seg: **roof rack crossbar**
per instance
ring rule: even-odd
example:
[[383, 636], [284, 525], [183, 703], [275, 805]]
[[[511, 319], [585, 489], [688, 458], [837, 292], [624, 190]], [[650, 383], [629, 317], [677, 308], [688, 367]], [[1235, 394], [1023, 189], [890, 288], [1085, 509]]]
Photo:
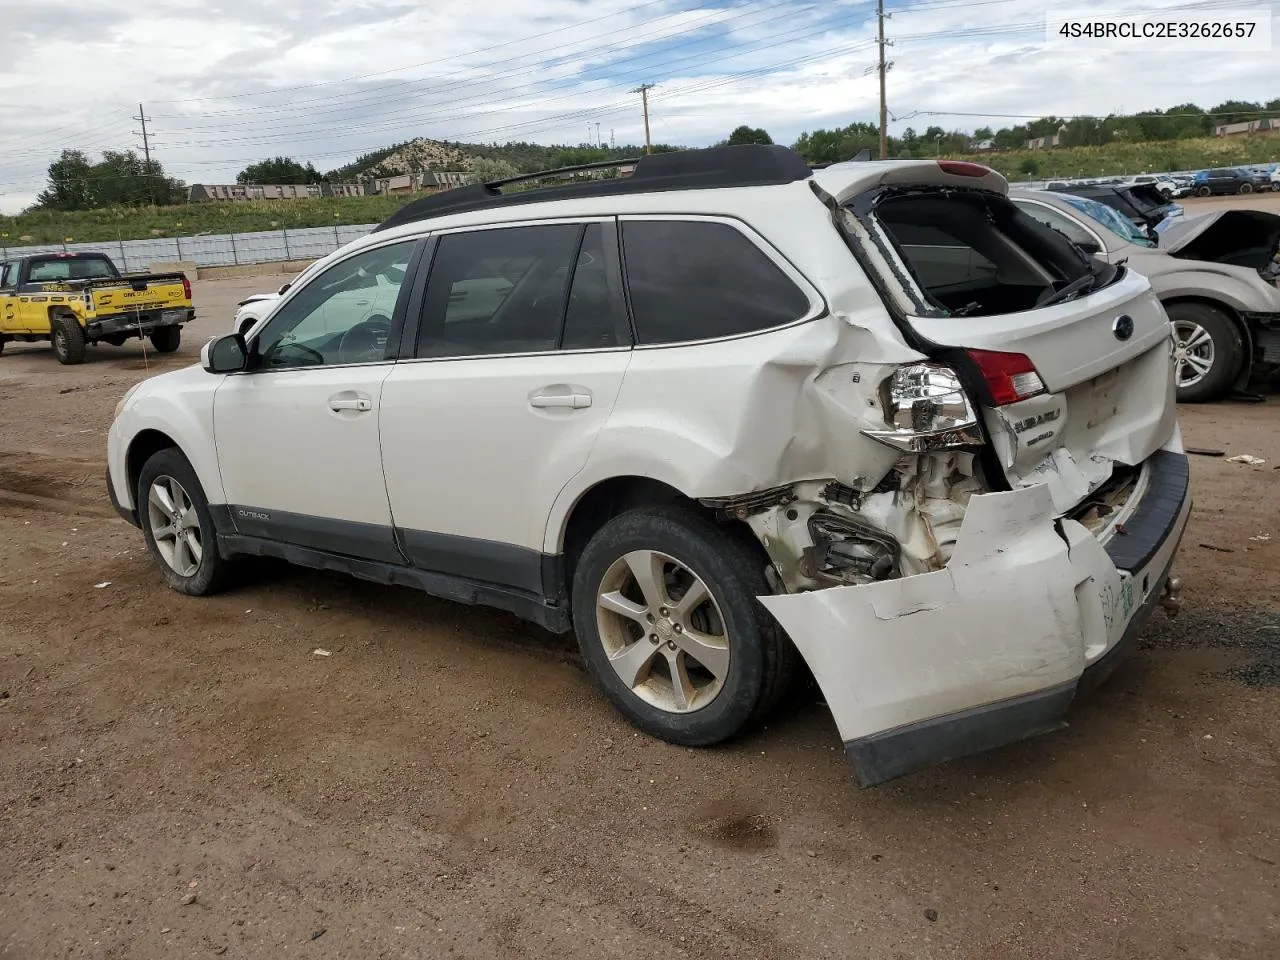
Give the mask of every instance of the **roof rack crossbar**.
[[619, 167], [639, 163], [638, 158], [625, 159], [593, 162], [566, 166], [537, 172], [522, 174], [498, 180], [485, 182], [484, 186], [495, 189], [512, 184], [531, 181], [553, 176], [586, 171]]

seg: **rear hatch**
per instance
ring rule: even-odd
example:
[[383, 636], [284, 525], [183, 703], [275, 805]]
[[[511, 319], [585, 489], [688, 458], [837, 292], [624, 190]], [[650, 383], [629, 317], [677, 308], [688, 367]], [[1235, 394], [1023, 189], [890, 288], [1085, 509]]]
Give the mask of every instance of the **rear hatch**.
[[1280, 215], [1256, 210], [1235, 209], [1219, 211], [1202, 216], [1180, 219], [1165, 230], [1160, 239], [1160, 249], [1178, 258], [1204, 261], [1251, 268], [1268, 280], [1276, 281], [1280, 274]]
[[900, 309], [903, 332], [923, 351], [960, 369], [979, 400], [996, 462], [1011, 488], [1046, 482], [1060, 514], [1072, 510], [1128, 466], [1138, 466], [1169, 441], [1176, 419], [1168, 318], [1144, 277], [1084, 254], [1060, 234], [1022, 212], [1007, 200], [1004, 178], [972, 172], [971, 189], [954, 186], [956, 178], [920, 175], [916, 182], [881, 186], [845, 198], [841, 221], [885, 283], [885, 291]]

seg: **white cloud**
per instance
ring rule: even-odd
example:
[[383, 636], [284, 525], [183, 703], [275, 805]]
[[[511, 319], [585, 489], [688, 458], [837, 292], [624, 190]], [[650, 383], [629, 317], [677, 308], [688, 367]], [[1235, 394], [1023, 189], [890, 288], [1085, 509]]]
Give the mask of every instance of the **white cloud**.
[[[643, 141], [639, 99], [628, 91], [650, 81], [654, 139], [696, 145], [711, 143], [742, 122], [765, 127], [781, 143], [805, 130], [877, 117], [873, 0], [543, 0], [536, 7], [513, 0], [443, 6], [388, 0], [209, 0], [158, 0], [142, 8], [133, 0], [6, 0], [5, 15], [13, 58], [0, 63], [0, 209], [9, 213], [33, 201], [48, 164], [64, 146], [99, 151], [139, 147], [133, 115], [140, 100], [154, 117], [155, 150], [169, 173], [189, 181], [224, 182], [250, 161], [284, 153], [329, 169], [369, 150], [419, 135], [451, 140], [581, 142], [590, 123], [624, 143]], [[1044, 44], [1043, 18], [1063, 5], [1043, 0], [891, 0], [889, 103], [896, 131], [909, 124], [960, 128], [1017, 123], [1000, 115], [1102, 114], [1193, 102], [1206, 106], [1228, 99], [1266, 100], [1280, 95], [1276, 54], [1118, 53]], [[1203, 0], [1201, 8], [1250, 7], [1250, 1]], [[1186, 6], [1186, 0], [1142, 0], [1142, 7]]]

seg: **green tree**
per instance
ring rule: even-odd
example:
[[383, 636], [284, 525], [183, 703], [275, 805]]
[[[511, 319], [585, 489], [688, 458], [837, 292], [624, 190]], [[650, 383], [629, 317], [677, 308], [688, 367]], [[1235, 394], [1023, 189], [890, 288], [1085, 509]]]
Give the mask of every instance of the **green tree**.
[[772, 137], [762, 128], [752, 128], [746, 125], [742, 125], [732, 131], [726, 142], [730, 145], [747, 144], [761, 144], [768, 145], [773, 143]]
[[1034, 176], [1039, 172], [1040, 166], [1038, 161], [1034, 158], [1030, 157], [1025, 157], [1019, 164], [1018, 169], [1020, 173], [1029, 176]]
[[322, 176], [310, 162], [304, 165], [288, 157], [279, 156], [261, 161], [247, 167], [237, 175], [237, 184], [309, 184], [322, 182]]
[[989, 126], [976, 128], [973, 132], [973, 139], [978, 141], [985, 140], [993, 140], [995, 135]]
[[39, 206], [63, 210], [82, 210], [115, 206], [169, 205], [184, 200], [185, 185], [177, 180], [167, 177], [158, 161], [146, 161], [134, 151], [105, 151], [98, 163], [92, 165], [82, 151], [64, 150], [61, 157], [49, 167], [49, 186], [38, 197]]
[[469, 171], [477, 181], [483, 183], [517, 176], [520, 172], [515, 165], [503, 159], [478, 157], [473, 160]]
[[48, 169], [48, 187], [38, 195], [37, 202], [40, 207], [64, 211], [89, 209], [93, 206], [91, 185], [92, 165], [83, 151], [64, 149], [58, 159], [51, 163]]

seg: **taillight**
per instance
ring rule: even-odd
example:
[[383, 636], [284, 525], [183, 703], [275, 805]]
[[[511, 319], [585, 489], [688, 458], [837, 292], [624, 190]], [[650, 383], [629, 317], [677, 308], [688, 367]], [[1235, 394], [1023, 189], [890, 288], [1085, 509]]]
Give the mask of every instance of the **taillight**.
[[921, 454], [978, 446], [983, 443], [976, 413], [956, 372], [948, 366], [930, 363], [900, 365], [881, 385], [880, 393], [885, 429], [863, 429], [863, 435], [903, 452]]
[[192, 295], [190, 280], [184, 275], [182, 281], [183, 293], [184, 299], [191, 299]]
[[978, 350], [965, 350], [966, 354], [977, 366], [986, 384], [992, 400], [997, 407], [1021, 401], [1045, 392], [1045, 386], [1030, 358], [1023, 354]]
[[965, 161], [939, 160], [937, 162], [940, 169], [945, 173], [960, 176], [981, 178], [992, 172], [991, 168], [975, 163]]

